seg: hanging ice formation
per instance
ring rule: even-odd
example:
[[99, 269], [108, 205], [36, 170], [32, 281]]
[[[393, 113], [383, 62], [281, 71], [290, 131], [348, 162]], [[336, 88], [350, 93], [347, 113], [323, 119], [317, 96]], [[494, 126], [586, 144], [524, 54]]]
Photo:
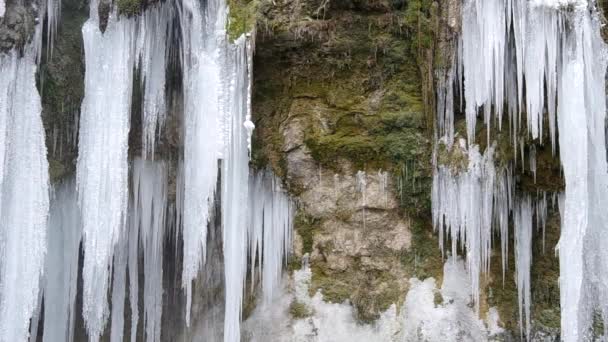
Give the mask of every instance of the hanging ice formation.
[[81, 234], [80, 214], [77, 203], [75, 184], [73, 179], [64, 182], [56, 187], [52, 197], [48, 224], [46, 264], [44, 278], [44, 319], [43, 342], [65, 341], [72, 342], [73, 338], [76, 311], [75, 306], [76, 301], [79, 253]]
[[[42, 285], [41, 279], [46, 251], [47, 218], [49, 209], [49, 181], [44, 132], [41, 117], [41, 102], [35, 81], [38, 42], [40, 38], [41, 30], [38, 25], [32, 42], [25, 46], [23, 55], [15, 51], [0, 55], [0, 124], [0, 341], [27, 341], [30, 320], [35, 314]], [[3, 2], [0, 6], [0, 17], [4, 9]]]
[[90, 4], [90, 18], [83, 26], [86, 71], [85, 76], [85, 95], [81, 110], [77, 172], [78, 200], [82, 215], [84, 260], [83, 269], [83, 315], [88, 333], [92, 341], [97, 341], [103, 331], [108, 315], [108, 307], [107, 296], [113, 252], [125, 226], [127, 209], [128, 164], [127, 160], [134, 54], [134, 21], [124, 19], [118, 20], [116, 10], [111, 12], [105, 32], [100, 31], [97, 2], [93, 0]]
[[225, 81], [221, 106], [226, 112], [222, 113], [224, 121], [224, 141], [226, 145], [222, 154], [222, 215], [225, 286], [226, 290], [225, 296], [224, 341], [240, 341], [240, 326], [243, 290], [247, 268], [247, 216], [249, 188], [249, 138], [250, 132], [244, 124], [250, 118], [250, 88], [252, 63], [251, 58], [252, 51], [249, 40], [245, 36], [241, 36], [235, 43], [226, 46], [224, 52], [224, 61], [221, 79]]
[[199, 1], [191, 0], [182, 0], [180, 12], [180, 22], [182, 41], [181, 65], [183, 70], [184, 125], [183, 195], [181, 219], [183, 242], [182, 286], [186, 293], [186, 324], [190, 326], [190, 310], [192, 299], [192, 285], [204, 260], [210, 210], [213, 205], [218, 175], [218, 162], [223, 144], [221, 121], [223, 112], [221, 75], [221, 52], [226, 39], [224, 30], [226, 14], [225, 5], [219, 0], [208, 1], [204, 9]]
[[138, 295], [140, 291], [138, 261], [143, 258], [144, 275], [143, 294], [143, 332], [146, 341], [160, 341], [160, 328], [162, 313], [162, 274], [163, 251], [166, 226], [167, 200], [167, 170], [164, 162], [137, 159], [132, 162], [131, 192], [129, 203], [129, 218], [127, 227], [116, 247], [113, 270], [111, 337], [111, 341], [123, 341], [124, 325], [124, 313], [127, 271], [129, 282], [129, 305], [131, 313], [130, 340], [135, 341], [137, 336], [139, 317], [139, 302]]
[[6, 10], [6, 7], [5, 0], [0, 0], [0, 18], [2, 18], [3, 17]]
[[[83, 101], [79, 137], [79, 153], [77, 171], [77, 182], [80, 208], [82, 213], [84, 250], [85, 254], [83, 270], [83, 313], [89, 335], [94, 340], [99, 338], [108, 317], [108, 305], [106, 297], [110, 276], [109, 272], [117, 242], [126, 236], [123, 232], [127, 221], [128, 185], [128, 138], [132, 95], [133, 71], [136, 67], [140, 70], [144, 89], [143, 104], [143, 123], [144, 155], [154, 155], [154, 138], [164, 120], [165, 112], [165, 92], [166, 44], [171, 17], [168, 5], [153, 6], [140, 17], [130, 19], [118, 16], [116, 8], [110, 12], [106, 29], [103, 33], [99, 28], [98, 5], [94, 0], [90, 6], [90, 18], [83, 27], [86, 66], [85, 83], [85, 97]], [[137, 296], [136, 277], [131, 276], [131, 304], [136, 306]], [[129, 261], [137, 257], [138, 241], [136, 236], [131, 241]], [[156, 329], [156, 319], [148, 315], [145, 322]], [[137, 274], [135, 261], [130, 261], [129, 273]], [[137, 325], [138, 313], [136, 309], [132, 314], [132, 324]], [[156, 337], [156, 332], [145, 332]]]
[[[608, 183], [605, 134], [605, 93], [606, 47], [599, 33], [600, 25], [595, 2], [583, 0], [465, 0], [462, 10], [462, 34], [457, 62], [447, 81], [446, 88], [440, 92], [438, 110], [438, 131], [450, 147], [454, 138], [454, 107], [452, 89], [463, 91], [469, 145], [473, 145], [478, 111], [482, 111], [489, 138], [492, 119], [501, 127], [503, 111], [507, 113], [515, 153], [524, 144], [517, 139], [523, 132], [542, 143], [545, 128], [543, 124], [546, 112], [550, 139], [554, 153], [557, 145], [556, 136], [559, 128], [559, 156], [563, 167], [566, 186], [565, 199], [560, 206], [562, 217], [562, 235], [559, 242], [562, 339], [566, 341], [579, 341], [589, 338], [593, 314], [600, 312], [608, 322], [608, 283], [597, 275], [608, 272], [608, 255], [601, 246], [606, 244], [608, 237], [601, 233], [607, 220], [604, 208], [608, 199]], [[528, 225], [528, 206], [525, 200], [514, 200], [517, 247], [519, 302], [525, 306], [526, 330], [529, 339], [529, 281]], [[448, 204], [444, 193], [437, 193], [434, 185], [434, 217], [442, 213], [449, 228], [467, 212], [462, 208], [445, 211]], [[465, 179], [465, 174], [448, 179], [440, 165], [435, 176], [437, 185], [459, 188], [457, 179]], [[477, 250], [471, 250], [467, 241], [468, 256], [485, 255], [485, 245], [481, 244]], [[535, 151], [530, 152], [531, 171], [536, 172]], [[546, 200], [536, 205], [536, 210], [546, 210]], [[538, 226], [544, 226], [544, 216], [537, 215]], [[465, 222], [465, 231], [471, 231], [470, 222]], [[484, 212], [483, 202], [477, 209]], [[481, 228], [489, 231], [490, 224]], [[525, 127], [521, 122], [526, 115]]]
[[165, 100], [166, 96], [166, 73], [168, 54], [167, 44], [171, 38], [170, 31], [170, 23], [173, 16], [172, 7], [166, 3], [146, 10], [138, 19], [138, 24], [136, 48], [136, 66], [140, 72], [143, 91], [142, 108], [142, 158], [147, 159], [154, 159], [156, 141], [166, 119], [167, 113]]
[[249, 234], [249, 251], [251, 259], [251, 278], [253, 282], [257, 279], [255, 273], [257, 263], [262, 285], [264, 303], [270, 303], [278, 291], [282, 270], [286, 257], [291, 251], [293, 223], [294, 204], [280, 184], [280, 180], [268, 171], [262, 171], [250, 176], [250, 187]]

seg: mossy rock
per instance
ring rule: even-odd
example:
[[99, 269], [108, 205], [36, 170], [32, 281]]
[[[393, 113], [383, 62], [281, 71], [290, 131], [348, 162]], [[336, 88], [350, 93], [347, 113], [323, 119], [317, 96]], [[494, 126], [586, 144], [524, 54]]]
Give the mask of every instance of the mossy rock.
[[289, 311], [291, 315], [294, 319], [301, 319], [312, 316], [312, 311], [304, 304], [296, 300], [295, 300], [290, 304]]

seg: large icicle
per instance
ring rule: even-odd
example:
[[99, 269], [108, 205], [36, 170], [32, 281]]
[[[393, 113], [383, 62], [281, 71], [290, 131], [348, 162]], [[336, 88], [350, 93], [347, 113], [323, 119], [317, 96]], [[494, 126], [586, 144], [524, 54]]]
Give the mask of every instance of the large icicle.
[[113, 252], [126, 222], [128, 191], [128, 165], [127, 158], [134, 58], [134, 43], [135, 21], [124, 18], [118, 20], [116, 10], [111, 12], [105, 32], [100, 32], [97, 3], [92, 0], [89, 19], [83, 26], [86, 71], [85, 76], [85, 96], [82, 104], [79, 137], [79, 150], [77, 168], [77, 183], [79, 203], [82, 215], [84, 256], [83, 275], [83, 314], [87, 331], [92, 341], [97, 341], [102, 333], [108, 317], [108, 307], [107, 296]]
[[143, 89], [142, 118], [142, 156], [154, 158], [156, 139], [166, 119], [165, 86], [168, 53], [167, 49], [172, 13], [172, 7], [167, 3], [163, 3], [144, 12], [138, 19], [137, 56], [136, 62], [140, 70]]
[[605, 209], [608, 201], [608, 183], [604, 124], [606, 114], [604, 73], [606, 69], [605, 46], [599, 34], [599, 23], [589, 15], [585, 8], [573, 13], [570, 19], [571, 28], [564, 39], [563, 56], [558, 102], [558, 116], [560, 152], [566, 185], [564, 207], [562, 213], [562, 235], [559, 242], [562, 339], [566, 342], [579, 341], [590, 338], [587, 334], [591, 325], [594, 310], [602, 311], [605, 320], [608, 312], [608, 282], [604, 276], [608, 270], [608, 253], [605, 248], [607, 241], [605, 225], [608, 220]]
[[223, 98], [227, 110], [224, 114], [225, 125], [227, 136], [225, 137], [226, 145], [222, 167], [222, 213], [224, 256], [225, 284], [226, 288], [225, 297], [224, 342], [237, 342], [241, 340], [240, 327], [243, 289], [247, 267], [247, 224], [249, 165], [248, 130], [244, 123], [250, 115], [249, 107], [250, 78], [252, 74], [250, 56], [252, 52], [249, 39], [242, 35], [233, 45], [227, 47], [225, 57], [223, 79], [229, 81], [225, 84], [227, 97]]
[[197, 0], [183, 0], [180, 13], [180, 22], [182, 38], [182, 53], [181, 58], [183, 74], [184, 117], [183, 206], [182, 210], [183, 264], [182, 285], [186, 292], [186, 324], [190, 326], [190, 310], [192, 299], [192, 284], [204, 260], [210, 209], [213, 205], [218, 173], [218, 162], [223, 144], [223, 140], [221, 123], [223, 110], [221, 100], [222, 84], [220, 58], [225, 42], [226, 6], [222, 0], [210, 0], [203, 5]]
[[[531, 337], [530, 335], [531, 291], [530, 274], [532, 258], [532, 204], [529, 197], [521, 198], [514, 209], [515, 250], [516, 258], [516, 281], [518, 292], [519, 316], [519, 327], [523, 339], [525, 327], [525, 339], [529, 341]], [[525, 315], [525, 326], [522, 321]]]
[[0, 319], [0, 341], [27, 341], [30, 320], [37, 308], [46, 248], [47, 219], [49, 208], [49, 181], [44, 132], [41, 117], [41, 103], [35, 80], [36, 68], [36, 49], [35, 44], [26, 45], [23, 57], [14, 51], [0, 56], [0, 128]]
[[77, 289], [78, 265], [81, 237], [81, 229], [80, 214], [77, 204], [75, 180], [64, 181], [55, 191], [51, 203], [47, 238], [48, 250], [46, 258], [44, 290], [44, 321], [43, 342], [50, 342], [61, 341], [72, 342], [73, 338], [75, 319], [75, 306]]
[[[144, 330], [146, 341], [156, 342], [160, 341], [160, 332], [162, 312], [162, 276], [163, 272], [162, 268], [167, 204], [167, 172], [166, 165], [162, 162], [147, 161], [138, 159], [133, 162], [132, 180], [133, 198], [132, 216], [130, 232], [138, 231], [139, 239], [143, 248], [144, 280]], [[135, 253], [136, 263], [138, 253]]]

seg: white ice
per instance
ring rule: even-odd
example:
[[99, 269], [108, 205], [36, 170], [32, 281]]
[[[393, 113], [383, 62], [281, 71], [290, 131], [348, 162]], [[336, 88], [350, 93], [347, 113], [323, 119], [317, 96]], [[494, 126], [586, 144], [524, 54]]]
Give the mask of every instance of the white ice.
[[45, 136], [41, 118], [41, 101], [36, 85], [36, 45], [30, 44], [24, 48], [23, 57], [14, 51], [0, 56], [0, 128], [0, 341], [26, 341], [29, 335], [30, 320], [37, 310], [42, 285], [41, 281], [47, 245], [46, 239], [49, 204], [49, 177]]

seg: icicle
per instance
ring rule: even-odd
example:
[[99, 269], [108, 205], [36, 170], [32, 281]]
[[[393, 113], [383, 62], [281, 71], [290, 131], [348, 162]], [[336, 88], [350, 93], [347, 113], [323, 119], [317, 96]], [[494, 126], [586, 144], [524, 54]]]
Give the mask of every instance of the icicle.
[[123, 18], [118, 21], [116, 11], [111, 12], [105, 33], [100, 32], [97, 4], [94, 0], [91, 4], [90, 18], [83, 26], [86, 71], [85, 76], [85, 96], [82, 105], [79, 136], [79, 150], [77, 168], [77, 184], [79, 204], [82, 213], [84, 261], [83, 270], [83, 314], [87, 331], [92, 342], [98, 341], [106, 323], [108, 315], [107, 293], [113, 252], [126, 222], [127, 206], [128, 165], [127, 161], [134, 58], [134, 21]]
[[535, 145], [530, 146], [529, 157], [530, 170], [533, 174], [534, 179], [534, 183], [536, 183], [537, 174], [536, 161], [536, 150]]
[[362, 199], [362, 203], [363, 227], [365, 230], [366, 220], [366, 213], [367, 199], [366, 195], [367, 181], [366, 173], [365, 172], [361, 170], [357, 172], [356, 176], [356, 180], [357, 192], [361, 193]]
[[6, 7], [5, 0], [0, 0], [0, 17], [1, 19], [4, 15], [6, 10]]
[[519, 320], [520, 332], [522, 339], [524, 338], [524, 328], [523, 319], [525, 315], [525, 337], [528, 342], [531, 338], [530, 331], [530, 307], [531, 305], [530, 276], [532, 253], [532, 206], [530, 198], [526, 197], [519, 200], [514, 210], [515, 249], [516, 259], [516, 280], [518, 292]]
[[52, 57], [54, 42], [61, 13], [61, 7], [62, 5], [61, 0], [46, 0], [45, 6], [46, 8], [46, 19], [47, 41], [47, 53], [48, 59]]
[[154, 158], [156, 139], [166, 119], [165, 85], [167, 62], [167, 46], [169, 38], [170, 24], [173, 15], [171, 6], [167, 3], [163, 3], [144, 12], [138, 19], [137, 56], [136, 63], [140, 70], [142, 85], [144, 91], [142, 107], [142, 156]]
[[[511, 189], [512, 184], [510, 173], [506, 171], [497, 174], [493, 161], [494, 147], [490, 147], [482, 156], [477, 145], [471, 145], [466, 151], [469, 162], [467, 170], [457, 174], [446, 166], [437, 166], [433, 174], [432, 202], [433, 225], [440, 235], [440, 246], [443, 250], [444, 234], [452, 239], [452, 255], [457, 255], [457, 245], [459, 241], [466, 250], [468, 267], [473, 297], [477, 310], [479, 306], [480, 278], [481, 273], [489, 271], [492, 240], [492, 223], [497, 221], [501, 234], [505, 238], [502, 243], [503, 253], [503, 267], [506, 267], [506, 257], [508, 229], [508, 216], [511, 206]], [[459, 147], [465, 149], [465, 143], [461, 140]]]
[[[222, 212], [225, 278], [226, 290], [224, 329], [224, 342], [240, 342], [240, 326], [243, 289], [247, 268], [247, 222], [249, 187], [249, 139], [250, 133], [245, 124], [250, 116], [249, 96], [251, 72], [252, 65], [249, 56], [252, 52], [249, 40], [245, 36], [241, 36], [234, 45], [227, 47], [224, 64], [224, 79], [230, 80], [226, 85], [225, 107], [227, 111], [223, 113], [226, 124], [226, 148], [222, 165]], [[255, 247], [253, 247], [252, 261], [255, 268]], [[259, 241], [252, 241], [261, 249]], [[258, 240], [261, 234], [253, 238]]]
[[[280, 184], [280, 180], [267, 170], [257, 173], [251, 177], [250, 186], [250, 223], [249, 227], [250, 245], [249, 250], [255, 253], [256, 249], [262, 249], [258, 254], [258, 259], [260, 264], [264, 304], [270, 304], [278, 291], [284, 262], [291, 249], [294, 210], [292, 201]], [[255, 254], [251, 254], [251, 259], [255, 261]]]
[[77, 288], [79, 251], [81, 238], [81, 229], [80, 214], [77, 204], [75, 181], [69, 180], [59, 185], [51, 202], [47, 240], [48, 250], [46, 258], [44, 290], [44, 321], [43, 342], [64, 341], [69, 342], [73, 341], [75, 318], [75, 307]]
[[[0, 341], [26, 341], [31, 319], [35, 313], [38, 302], [47, 244], [46, 243], [47, 219], [49, 208], [49, 183], [47, 153], [41, 115], [41, 103], [35, 80], [37, 45], [33, 43], [25, 47], [22, 58], [15, 50], [0, 56], [0, 118]], [[38, 26], [34, 42], [41, 33]]]
[[183, 73], [184, 119], [184, 145], [183, 176], [184, 183], [182, 223], [183, 249], [183, 264], [182, 285], [186, 293], [186, 324], [190, 326], [190, 311], [192, 299], [192, 284], [203, 262], [206, 251], [207, 228], [218, 176], [218, 159], [224, 144], [221, 123], [223, 114], [221, 53], [225, 44], [226, 7], [222, 0], [207, 1], [204, 9], [198, 1], [190, 0], [183, 0], [180, 12], [180, 22], [182, 38], [182, 53], [181, 58]]
[[605, 224], [608, 220], [605, 208], [608, 203], [608, 184], [604, 130], [606, 110], [604, 72], [597, 72], [606, 70], [605, 45], [599, 34], [599, 24], [584, 7], [574, 11], [569, 19], [571, 26], [563, 40], [563, 59], [560, 74], [557, 120], [559, 128], [560, 158], [562, 162], [566, 186], [564, 206], [560, 205], [562, 221], [562, 233], [559, 244], [560, 268], [561, 321], [562, 339], [567, 342], [584, 340], [590, 338], [587, 334], [592, 322], [591, 317], [595, 308], [605, 313], [608, 309], [608, 283], [597, 276], [608, 273], [608, 254], [604, 248], [606, 243]]
[[139, 197], [135, 197], [130, 202], [130, 218], [126, 233], [128, 242], [126, 247], [128, 275], [129, 281], [129, 303], [131, 310], [131, 324], [130, 328], [131, 334], [131, 342], [136, 342], [137, 327], [139, 320], [139, 251], [140, 230], [138, 213], [139, 203]]
[[[134, 239], [136, 253], [132, 253], [133, 247], [129, 247], [130, 252], [129, 259], [129, 278], [139, 277], [136, 266], [139, 254], [143, 254], [144, 278], [143, 294], [144, 311], [144, 330], [146, 341], [159, 342], [162, 312], [162, 297], [163, 289], [162, 285], [163, 273], [162, 267], [167, 205], [167, 172], [166, 165], [162, 162], [145, 161], [138, 159], [133, 162], [132, 181], [132, 201], [130, 233], [133, 233], [133, 240], [129, 240], [130, 245]], [[131, 329], [134, 342], [138, 318], [133, 315]], [[131, 308], [137, 308], [137, 296], [131, 300]], [[136, 281], [131, 287], [131, 291], [139, 291]], [[143, 253], [136, 249], [140, 240]]]
[[126, 275], [128, 260], [128, 239], [127, 232], [122, 231], [120, 241], [116, 244], [113, 262], [112, 291], [111, 299], [112, 303], [111, 322], [111, 329], [110, 342], [122, 342], [124, 333], [124, 312], [126, 292]]
[[378, 176], [380, 183], [380, 191], [384, 198], [384, 205], [387, 206], [388, 202], [388, 173], [381, 170], [378, 171]]

